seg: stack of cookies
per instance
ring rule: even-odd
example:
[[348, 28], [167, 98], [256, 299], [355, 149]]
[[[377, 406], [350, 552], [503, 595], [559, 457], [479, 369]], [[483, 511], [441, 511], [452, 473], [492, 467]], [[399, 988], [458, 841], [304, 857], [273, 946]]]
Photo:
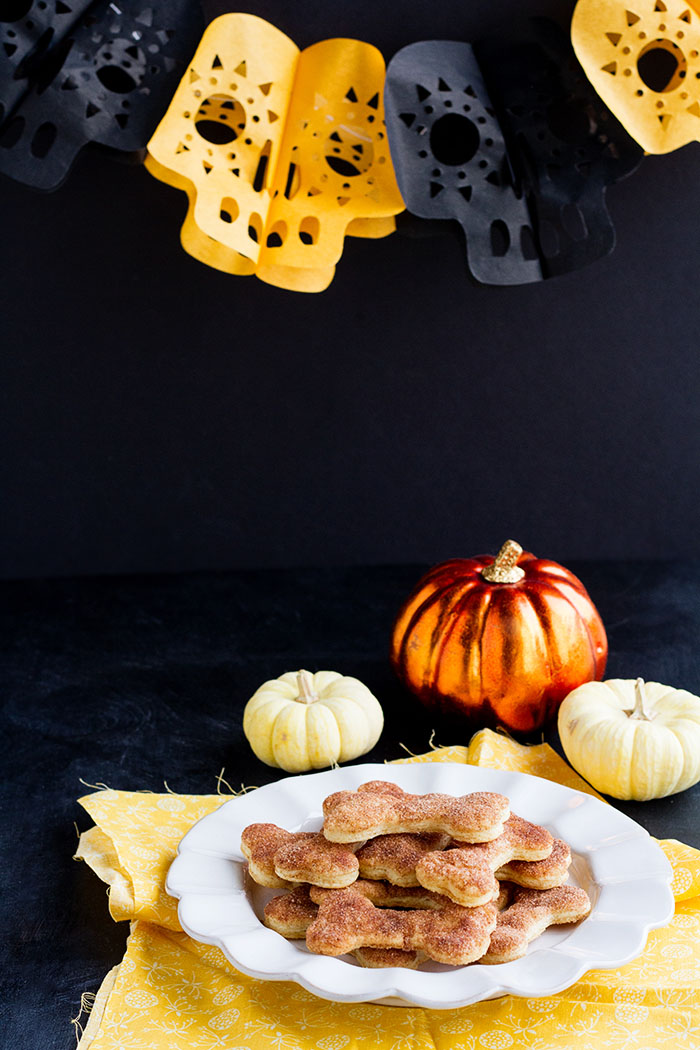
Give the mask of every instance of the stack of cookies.
[[528, 944], [550, 925], [575, 922], [589, 914], [590, 902], [584, 890], [565, 884], [572, 855], [567, 844], [537, 825], [511, 813], [508, 798], [498, 793], [478, 792], [458, 797], [440, 794], [412, 795], [390, 782], [372, 781], [354, 790], [332, 794], [323, 802], [323, 831], [291, 833], [273, 824], [253, 824], [244, 829], [241, 844], [251, 878], [262, 886], [286, 889], [265, 906], [265, 924], [288, 939], [304, 939], [310, 951], [332, 957], [352, 953], [362, 965], [415, 967], [427, 959], [450, 965], [508, 962], [524, 955]]

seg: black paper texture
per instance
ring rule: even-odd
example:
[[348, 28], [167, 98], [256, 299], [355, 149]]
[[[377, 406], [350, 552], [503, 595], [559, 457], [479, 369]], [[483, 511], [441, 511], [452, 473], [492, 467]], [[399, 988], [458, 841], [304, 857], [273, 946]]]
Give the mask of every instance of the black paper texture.
[[482, 283], [497, 285], [523, 284], [579, 269], [613, 250], [615, 232], [605, 202], [605, 187], [635, 170], [644, 153], [608, 111], [591, 86], [576, 59], [567, 34], [552, 21], [534, 19], [518, 40], [488, 40], [475, 45], [444, 41], [419, 42], [402, 49], [389, 63], [385, 93], [387, 131], [399, 186], [409, 211], [425, 219], [456, 219], [466, 234], [467, 263], [473, 276]]
[[[20, 19], [2, 24], [3, 62], [0, 68], [0, 97], [3, 107], [0, 129], [0, 171], [18, 181], [42, 190], [55, 189], [66, 177], [79, 151], [90, 142], [122, 152], [140, 155], [161, 118], [202, 33], [203, 20], [199, 4], [190, 0], [151, 0], [86, 3], [35, 0]], [[19, 3], [11, 5], [17, 10], [27, 8]]]

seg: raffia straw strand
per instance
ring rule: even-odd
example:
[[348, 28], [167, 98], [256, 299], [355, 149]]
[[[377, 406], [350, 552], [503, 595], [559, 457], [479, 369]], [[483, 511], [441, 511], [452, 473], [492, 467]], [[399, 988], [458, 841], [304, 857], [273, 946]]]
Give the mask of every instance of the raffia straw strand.
[[92, 992], [83, 992], [81, 995], [79, 1010], [75, 1017], [71, 1018], [71, 1023], [74, 1027], [76, 1038], [76, 1047], [80, 1042], [84, 1029], [81, 1020], [84, 1014], [87, 1019], [91, 1013], [96, 997], [96, 993]]

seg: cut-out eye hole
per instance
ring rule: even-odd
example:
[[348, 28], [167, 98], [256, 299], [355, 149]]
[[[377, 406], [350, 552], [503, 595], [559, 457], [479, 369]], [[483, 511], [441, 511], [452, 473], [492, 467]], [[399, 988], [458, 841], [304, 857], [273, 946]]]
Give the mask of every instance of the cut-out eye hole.
[[256, 213], [252, 213], [249, 220], [248, 232], [250, 239], [257, 243], [260, 243], [263, 225], [261, 217]]
[[210, 96], [202, 102], [195, 117], [195, 128], [199, 135], [209, 143], [217, 145], [224, 145], [233, 142], [245, 128], [246, 118], [245, 110], [239, 101], [230, 96], [221, 94]]
[[29, 12], [32, 6], [32, 0], [3, 0], [0, 3], [0, 23], [11, 23], [25, 17]]
[[99, 81], [108, 91], [118, 94], [126, 94], [136, 89], [137, 83], [133, 76], [125, 69], [116, 65], [107, 65], [97, 69], [96, 74]]
[[473, 158], [479, 147], [480, 142], [479, 133], [476, 127], [469, 118], [457, 113], [449, 113], [439, 118], [432, 127], [430, 133], [430, 143], [432, 154], [438, 162], [447, 166], [457, 166], [466, 164]]
[[326, 162], [333, 171], [344, 178], [353, 178], [365, 173], [371, 168], [374, 157], [374, 152], [372, 140], [362, 128], [340, 125], [329, 136], [325, 144], [324, 153]]
[[38, 127], [32, 139], [30, 148], [33, 155], [39, 159], [43, 159], [49, 152], [56, 138], [57, 129], [53, 123], [45, 122]]
[[220, 206], [220, 219], [224, 222], [231, 224], [238, 218], [239, 212], [239, 207], [236, 201], [233, 198], [227, 197], [222, 199]]
[[317, 243], [320, 230], [320, 224], [318, 218], [312, 216], [308, 216], [301, 220], [299, 231], [299, 239], [306, 245], [312, 245]]
[[659, 39], [651, 42], [641, 51], [637, 60], [637, 70], [642, 81], [649, 89], [657, 93], [665, 93], [674, 90], [680, 86], [686, 76], [687, 70], [687, 62], [685, 56], [681, 50], [674, 42], [664, 39]]

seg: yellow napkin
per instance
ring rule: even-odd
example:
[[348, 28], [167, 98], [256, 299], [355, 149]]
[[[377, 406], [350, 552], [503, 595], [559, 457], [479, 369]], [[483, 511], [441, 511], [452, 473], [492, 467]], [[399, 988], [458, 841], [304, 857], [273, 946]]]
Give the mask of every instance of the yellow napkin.
[[[104, 979], [78, 1050], [330, 1050], [521, 1050], [566, 1050], [578, 1043], [583, 1050], [656, 1050], [689, 1046], [700, 1039], [700, 852], [670, 839], [661, 843], [675, 871], [676, 916], [668, 927], [652, 932], [643, 955], [617, 970], [593, 971], [567, 990], [550, 998], [526, 999], [510, 996], [451, 1011], [385, 1007], [369, 1004], [338, 1004], [321, 1000], [294, 983], [258, 981], [235, 970], [217, 948], [198, 944], [180, 930], [175, 902], [164, 891], [164, 880], [180, 839], [193, 823], [225, 802], [227, 797], [163, 795], [103, 790], [79, 800], [97, 824], [81, 836], [77, 857], [86, 861], [109, 886], [111, 916], [132, 921], [125, 959]], [[452, 761], [528, 772], [595, 794], [547, 744], [527, 747], [484, 729], [466, 746], [442, 748], [403, 761]]]

